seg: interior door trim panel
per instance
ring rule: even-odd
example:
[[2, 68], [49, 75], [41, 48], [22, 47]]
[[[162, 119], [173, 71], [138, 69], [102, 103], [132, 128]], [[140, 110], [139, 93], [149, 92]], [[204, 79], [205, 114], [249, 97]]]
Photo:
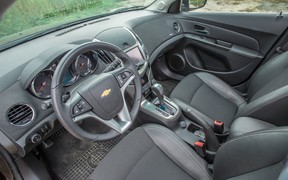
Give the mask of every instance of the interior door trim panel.
[[[212, 37], [216, 40], [219, 40], [228, 42], [232, 44], [237, 44], [241, 46], [244, 46], [250, 49], [257, 51], [259, 51], [259, 44], [257, 40], [256, 39], [249, 36], [232, 31], [219, 27], [203, 23], [181, 19], [180, 22], [183, 28], [184, 33], [192, 33], [198, 35], [202, 37], [206, 36], [208, 37]], [[205, 27], [205, 31], [204, 29], [203, 32], [199, 32], [199, 30], [195, 27], [200, 27], [198, 26]], [[207, 33], [202, 33], [205, 32]]]
[[184, 36], [189, 39], [204, 43], [211, 46], [228, 51], [229, 51], [232, 53], [243, 56], [249, 58], [263, 58], [263, 55], [259, 53], [260, 52], [248, 48], [227, 42], [206, 37], [192, 34], [185, 34]]
[[[174, 74], [178, 74], [177, 78], [196, 72], [201, 71], [211, 73], [219, 77], [231, 85], [236, 86], [246, 82], [259, 65], [269, 51], [281, 37], [283, 33], [288, 26], [288, 15], [284, 15], [280, 19], [278, 14], [235, 13], [222, 13], [200, 12], [181, 12], [175, 16], [181, 24], [184, 37], [182, 41], [172, 50], [168, 53], [166, 58], [163, 63], [157, 62], [157, 66], [162, 66], [162, 70], [159, 69], [162, 73], [171, 78], [176, 79]], [[166, 68], [163, 68], [165, 63]]]
[[271, 47], [288, 26], [288, 14], [282, 14], [283, 18], [279, 18], [278, 13], [224, 13], [202, 12], [181, 12], [178, 16], [180, 22], [184, 20], [197, 22], [207, 24], [221, 28], [228, 29], [231, 31], [237, 32], [242, 34], [256, 39], [259, 44], [259, 49], [261, 53], [265, 55], [269, 51]]

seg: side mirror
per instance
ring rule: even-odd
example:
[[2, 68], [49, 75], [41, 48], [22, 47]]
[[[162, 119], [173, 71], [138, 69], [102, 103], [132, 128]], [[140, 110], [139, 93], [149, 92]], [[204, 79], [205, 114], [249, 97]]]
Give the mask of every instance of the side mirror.
[[200, 8], [204, 6], [205, 6], [205, 5], [207, 1], [208, 0], [182, 0], [182, 11], [188, 11]]

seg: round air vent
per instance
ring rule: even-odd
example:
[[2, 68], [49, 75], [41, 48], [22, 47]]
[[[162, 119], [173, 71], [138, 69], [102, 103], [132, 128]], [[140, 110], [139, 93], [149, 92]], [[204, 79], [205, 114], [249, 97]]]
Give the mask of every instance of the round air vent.
[[25, 125], [32, 121], [34, 117], [35, 114], [33, 108], [30, 106], [26, 104], [19, 104], [12, 106], [9, 110], [7, 115], [9, 120], [11, 124], [20, 126]]

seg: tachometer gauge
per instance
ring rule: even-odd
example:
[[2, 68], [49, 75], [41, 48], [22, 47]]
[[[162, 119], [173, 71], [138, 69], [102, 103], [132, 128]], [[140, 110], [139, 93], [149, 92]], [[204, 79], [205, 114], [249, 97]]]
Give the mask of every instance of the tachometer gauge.
[[83, 54], [79, 56], [76, 60], [74, 66], [76, 72], [82, 76], [86, 76], [92, 73], [93, 71], [93, 66], [91, 61], [90, 58]]
[[50, 98], [51, 96], [51, 84], [54, 72], [55, 71], [49, 70], [43, 70], [34, 78], [31, 85], [31, 89], [35, 96], [39, 97], [40, 98]]

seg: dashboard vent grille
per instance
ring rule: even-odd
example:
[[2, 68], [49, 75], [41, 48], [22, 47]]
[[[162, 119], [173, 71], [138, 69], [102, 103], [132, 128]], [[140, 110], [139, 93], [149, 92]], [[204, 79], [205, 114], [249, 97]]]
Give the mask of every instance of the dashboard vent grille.
[[113, 55], [108, 51], [102, 50], [98, 50], [97, 53], [98, 53], [98, 57], [106, 64], [108, 64], [112, 63], [115, 59]]
[[84, 27], [86, 25], [79, 25], [81, 26], [76, 26], [67, 30], [60, 33], [55, 36], [61, 36], [65, 34], [80, 28]]
[[87, 24], [93, 24], [97, 23], [111, 19], [109, 18], [103, 18], [105, 19], [101, 19], [90, 22]]
[[8, 115], [8, 118], [11, 124], [15, 125], [19, 125], [19, 126], [28, 124], [32, 119], [33, 121], [34, 116], [34, 112], [31, 106], [24, 104], [17, 104], [10, 108], [7, 115]]

